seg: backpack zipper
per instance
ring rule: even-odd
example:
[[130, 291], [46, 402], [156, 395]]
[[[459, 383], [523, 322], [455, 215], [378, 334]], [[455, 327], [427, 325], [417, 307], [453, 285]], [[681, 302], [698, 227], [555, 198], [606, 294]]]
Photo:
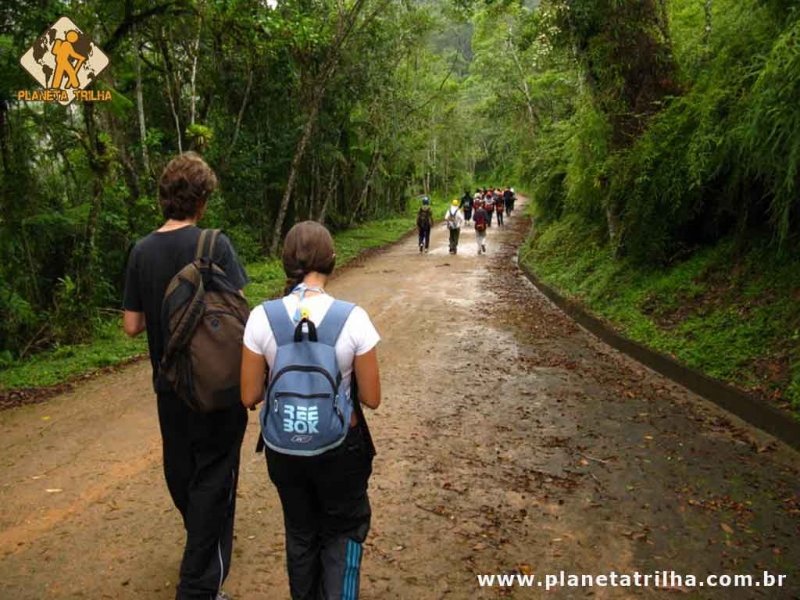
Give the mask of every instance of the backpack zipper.
[[[327, 371], [320, 367], [312, 366], [286, 366], [275, 374], [270, 383], [267, 390], [267, 398], [269, 398], [275, 383], [281, 375], [289, 371], [312, 372], [316, 372], [324, 375], [331, 385], [333, 392], [333, 402], [335, 411], [342, 422], [345, 420], [337, 402], [338, 386], [334, 380]], [[278, 413], [279, 402], [279, 398], [276, 393], [275, 400], [275, 405], [274, 412]], [[326, 393], [323, 397], [327, 397]]]
[[[275, 392], [274, 412], [277, 414], [279, 411], [279, 399], [286, 397], [292, 397], [306, 399], [328, 399], [332, 394], [327, 393], [303, 394], [288, 392]], [[334, 402], [334, 406], [338, 412], [338, 408]]]
[[275, 398], [287, 397], [296, 397], [306, 399], [314, 399], [318, 398], [322, 399], [327, 398], [331, 395], [327, 393], [303, 394], [296, 393], [290, 392], [276, 392]]

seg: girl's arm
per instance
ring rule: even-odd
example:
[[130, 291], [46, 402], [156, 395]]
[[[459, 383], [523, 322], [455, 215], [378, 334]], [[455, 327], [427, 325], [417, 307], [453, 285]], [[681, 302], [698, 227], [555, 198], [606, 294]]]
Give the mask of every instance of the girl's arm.
[[242, 352], [241, 379], [241, 401], [244, 406], [251, 409], [263, 400], [264, 384], [267, 365], [264, 356], [253, 352], [245, 346]]
[[379, 370], [377, 356], [377, 350], [374, 348], [364, 354], [356, 356], [354, 360], [354, 372], [358, 385], [358, 393], [360, 402], [372, 409], [378, 408], [381, 402], [381, 392]]

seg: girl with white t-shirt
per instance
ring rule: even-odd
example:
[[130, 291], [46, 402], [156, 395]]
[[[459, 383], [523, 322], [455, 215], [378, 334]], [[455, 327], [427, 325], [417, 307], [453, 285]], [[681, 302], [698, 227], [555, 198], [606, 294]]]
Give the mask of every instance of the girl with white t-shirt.
[[[362, 546], [370, 526], [371, 512], [367, 492], [374, 451], [365, 424], [359, 421], [360, 410], [353, 410], [349, 430], [342, 444], [317, 456], [295, 456], [266, 447], [266, 454], [269, 476], [277, 488], [283, 508], [286, 534], [287, 566], [292, 600], [357, 599]], [[335, 262], [333, 240], [326, 228], [317, 222], [307, 221], [294, 226], [287, 235], [284, 244], [283, 263], [288, 279], [283, 304], [289, 317], [297, 324], [304, 316], [318, 327], [335, 300], [323, 290]], [[380, 405], [380, 382], [376, 348], [380, 338], [367, 313], [357, 305], [349, 315], [334, 346], [346, 399], [350, 398], [353, 379], [357, 380], [358, 398], [353, 400], [374, 409]], [[242, 403], [250, 409], [263, 400], [266, 369], [272, 370], [277, 351], [277, 343], [266, 312], [262, 304], [252, 311], [245, 329], [241, 383]]]

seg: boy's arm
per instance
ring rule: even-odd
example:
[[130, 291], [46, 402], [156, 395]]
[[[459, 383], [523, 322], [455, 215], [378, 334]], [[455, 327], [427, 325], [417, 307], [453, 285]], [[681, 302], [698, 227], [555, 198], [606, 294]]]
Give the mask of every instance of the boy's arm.
[[145, 316], [143, 312], [140, 312], [125, 310], [123, 317], [123, 327], [126, 334], [130, 337], [134, 337], [143, 332], [146, 328]]
[[140, 334], [146, 327], [145, 316], [143, 310], [143, 303], [141, 298], [138, 277], [138, 272], [136, 264], [136, 248], [132, 246], [127, 260], [125, 280], [125, 286], [123, 302], [123, 328], [125, 333], [130, 337], [134, 337]]

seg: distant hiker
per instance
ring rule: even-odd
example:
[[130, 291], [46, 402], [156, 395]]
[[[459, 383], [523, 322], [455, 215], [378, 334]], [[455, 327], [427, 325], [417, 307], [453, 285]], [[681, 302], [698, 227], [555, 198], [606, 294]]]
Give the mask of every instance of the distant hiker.
[[492, 191], [488, 191], [484, 200], [483, 204], [488, 216], [487, 228], [492, 226], [492, 220], [495, 209], [494, 195]]
[[504, 220], [505, 206], [503, 197], [498, 190], [495, 195], [495, 209], [497, 216], [497, 222], [499, 227], [504, 227]]
[[510, 188], [510, 203], [507, 207], [507, 211], [509, 215], [509, 217], [515, 208], [515, 205], [517, 197], [514, 188]]
[[420, 253], [427, 253], [429, 249], [430, 238], [431, 230], [434, 224], [433, 216], [430, 205], [430, 200], [427, 196], [422, 199], [422, 206], [419, 208], [416, 222], [419, 234], [419, 249]]
[[460, 230], [464, 222], [464, 216], [459, 206], [459, 200], [453, 200], [445, 215], [445, 220], [449, 233], [449, 250], [450, 254], [457, 254], [457, 250], [460, 234]]
[[267, 302], [253, 309], [245, 330], [242, 371], [242, 404], [252, 408], [265, 398], [265, 374], [269, 373], [265, 404], [260, 415], [262, 429], [259, 446], [265, 446], [268, 475], [277, 489], [283, 509], [288, 576], [292, 600], [337, 600], [358, 598], [362, 546], [370, 529], [371, 511], [367, 492], [374, 451], [360, 403], [374, 409], [382, 402], [376, 346], [381, 338], [363, 308], [333, 298], [323, 290], [336, 262], [332, 237], [321, 224], [307, 220], [294, 226], [284, 240], [283, 265], [288, 279], [284, 298]]
[[[186, 538], [176, 599], [225, 598], [219, 589], [230, 571], [240, 450], [248, 418], [246, 411], [238, 400], [241, 341], [249, 306], [239, 292], [249, 281], [229, 239], [217, 231], [203, 230], [195, 226], [205, 212], [207, 200], [217, 185], [216, 175], [198, 154], [187, 152], [170, 161], [159, 179], [159, 201], [166, 221], [161, 228], [138, 241], [128, 257], [124, 299], [124, 328], [127, 335], [136, 336], [146, 329], [163, 447], [164, 472], [171, 498], [183, 517]], [[178, 348], [180, 366], [171, 361], [178, 339], [171, 336], [173, 320], [190, 313], [198, 317], [191, 325], [204, 333], [205, 339], [187, 337], [185, 349]], [[191, 286], [193, 278], [202, 280], [201, 270], [215, 275], [205, 288], [205, 303]], [[198, 298], [201, 311], [167, 310], [170, 320], [163, 320], [162, 311], [171, 302], [188, 307]], [[187, 362], [213, 362], [213, 369], [195, 367], [194, 373], [177, 368]], [[231, 378], [219, 391], [205, 388], [203, 384], [224, 376]], [[202, 318], [204, 307], [213, 297], [216, 313]], [[197, 342], [205, 356], [192, 355], [186, 348], [194, 348]], [[188, 278], [177, 286], [179, 271]], [[218, 337], [209, 334], [212, 327]]]
[[464, 214], [466, 224], [470, 222], [473, 210], [473, 203], [472, 196], [467, 189], [461, 200], [460, 208], [461, 208]]
[[506, 213], [509, 218], [513, 209], [513, 204], [512, 200], [513, 194], [510, 187], [506, 187], [503, 193], [503, 201], [505, 208]]
[[485, 254], [486, 252], [486, 232], [487, 230], [489, 217], [481, 201], [477, 202], [474, 217], [474, 227], [476, 234], [476, 240], [478, 248], [478, 255]]

